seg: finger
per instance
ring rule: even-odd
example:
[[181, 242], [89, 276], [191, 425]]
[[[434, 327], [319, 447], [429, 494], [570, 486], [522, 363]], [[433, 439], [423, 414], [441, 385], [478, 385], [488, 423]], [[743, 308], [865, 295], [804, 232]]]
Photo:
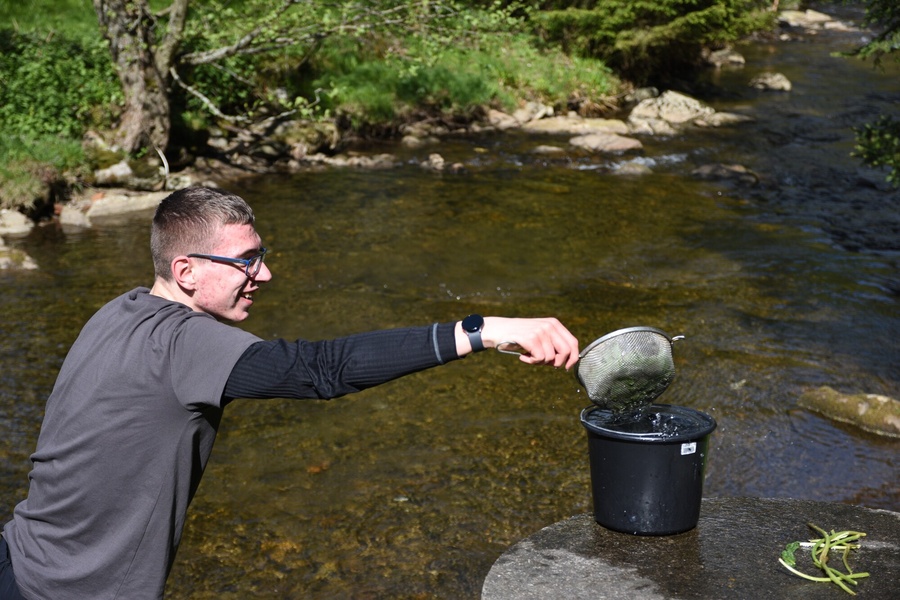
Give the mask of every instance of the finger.
[[551, 319], [551, 333], [554, 351], [554, 366], [558, 368], [565, 366], [567, 370], [572, 367], [578, 360], [578, 340], [556, 319]]
[[541, 327], [538, 331], [538, 344], [539, 352], [537, 358], [544, 364], [550, 364], [555, 362], [557, 354], [555, 336], [556, 338], [556, 327], [552, 319], [541, 319]]
[[557, 368], [563, 367], [570, 368], [577, 360], [577, 340], [557, 319], [551, 318], [540, 319], [541, 325], [534, 333], [537, 338], [531, 346], [528, 359], [524, 361], [530, 364], [552, 364]]

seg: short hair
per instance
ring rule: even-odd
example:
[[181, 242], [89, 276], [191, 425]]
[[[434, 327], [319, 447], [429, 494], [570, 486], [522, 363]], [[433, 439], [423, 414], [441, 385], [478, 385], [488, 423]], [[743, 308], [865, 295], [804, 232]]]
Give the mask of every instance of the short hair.
[[221, 227], [233, 224], [242, 225], [246, 224], [253, 225], [256, 219], [251, 208], [240, 196], [220, 189], [201, 187], [189, 187], [174, 192], [162, 200], [156, 209], [151, 228], [151, 252], [156, 276], [166, 280], [172, 280], [171, 263], [175, 256], [192, 253], [208, 253], [212, 251]]

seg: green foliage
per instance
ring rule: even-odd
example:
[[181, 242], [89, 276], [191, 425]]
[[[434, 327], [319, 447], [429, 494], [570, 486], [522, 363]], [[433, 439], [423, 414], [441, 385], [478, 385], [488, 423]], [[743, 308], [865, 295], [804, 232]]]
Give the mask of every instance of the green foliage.
[[772, 24], [773, 15], [765, 10], [770, 3], [766, 0], [609, 0], [601, 2], [577, 3], [588, 7], [559, 9], [532, 13], [535, 29], [547, 43], [559, 45], [568, 54], [601, 59], [626, 78], [642, 83], [693, 67], [702, 48], [721, 46]]
[[600, 97], [614, 92], [618, 81], [603, 63], [595, 59], [572, 58], [557, 49], [540, 49], [539, 41], [526, 31], [525, 10], [517, 3], [480, 2], [481, 7], [461, 8], [460, 3], [446, 2], [440, 18], [422, 19], [411, 29], [389, 30], [354, 38], [351, 46], [346, 39], [326, 43], [311, 64], [316, 76], [315, 87], [326, 91], [324, 105], [336, 112], [348, 114], [355, 123], [388, 121], [420, 108], [463, 114], [478, 106], [491, 105], [511, 108], [522, 98], [535, 99], [563, 107], [572, 97]]
[[492, 105], [512, 109], [523, 96], [563, 107], [572, 97], [599, 97], [615, 92], [616, 80], [605, 66], [597, 60], [572, 58], [555, 51], [539, 51], [527, 35], [497, 35], [484, 39], [476, 48], [448, 45], [436, 48], [426, 44], [407, 43], [402, 54], [382, 55], [367, 53], [358, 47], [353, 53], [342, 47], [324, 49], [317, 65], [322, 74], [315, 82], [316, 86], [328, 90], [326, 105], [350, 116], [357, 124], [389, 121], [422, 108], [463, 115], [477, 106]]
[[[197, 64], [183, 63], [177, 68], [183, 80], [204, 95], [224, 114], [245, 116], [252, 118], [262, 112], [294, 108], [282, 104], [273, 92], [277, 89], [294, 92], [296, 73], [316, 43], [316, 38], [307, 36], [308, 31], [317, 30], [321, 23], [333, 20], [331, 6], [334, 2], [324, 1], [319, 3], [299, 2], [282, 15], [277, 12], [282, 3], [268, 0], [208, 0], [193, 3], [180, 47], [180, 55], [195, 55], [232, 46], [249, 32], [257, 32], [251, 51], [244, 53], [231, 53], [215, 61], [204, 61]], [[201, 116], [209, 110], [196, 95], [187, 94], [176, 86], [173, 100], [176, 107], [190, 113], [195, 118], [186, 120], [204, 126], [208, 124]], [[294, 43], [280, 47], [289, 38]]]
[[19, 32], [39, 32], [47, 42], [51, 42], [55, 36], [60, 35], [68, 39], [83, 39], [98, 36], [97, 18], [91, 2], [87, 0], [1, 0], [0, 5], [0, 22], [3, 28], [9, 28]]
[[[253, 44], [266, 52], [231, 56], [226, 59], [178, 69], [185, 82], [200, 92], [223, 113], [253, 116], [294, 110], [309, 118], [343, 113], [357, 124], [375, 124], [392, 121], [419, 109], [464, 113], [486, 103], [512, 107], [517, 97], [528, 96], [563, 105], [571, 95], [602, 95], [613, 91], [614, 79], [602, 63], [594, 59], [570, 59], [557, 49], [537, 50], [535, 37], [525, 31], [525, 8], [517, 2], [436, 2], [372, 0], [363, 4], [338, 0], [299, 3], [276, 18], [271, 18], [273, 3], [261, 0], [230, 2], [211, 0], [194, 9], [182, 46], [184, 55], [194, 57], [232, 43], [248, 30], [258, 32]], [[180, 122], [205, 126], [201, 115], [210, 114], [198, 96], [180, 92], [173, 101], [179, 112], [192, 116]], [[288, 36], [295, 41], [291, 46], [277, 47]]]
[[[464, 2], [452, 0], [437, 2], [370, 0], [364, 3], [339, 0], [297, 2], [281, 13], [282, 4], [264, 0], [209, 0], [193, 2], [179, 51], [183, 59], [177, 73], [186, 86], [172, 86], [173, 130], [182, 142], [195, 137], [218, 120], [210, 108], [248, 120], [289, 111], [307, 118], [320, 118], [339, 113], [349, 114], [358, 122], [389, 121], [419, 108], [464, 113], [473, 107], [490, 103], [510, 107], [521, 95], [563, 105], [571, 95], [592, 96], [612, 92], [615, 83], [608, 69], [596, 59], [569, 58], [557, 49], [538, 50], [531, 35], [524, 32], [527, 11], [519, 2]], [[88, 3], [78, 0], [47, 0], [54, 8], [53, 15], [28, 9], [17, 10], [19, 31], [6, 31], [0, 61], [0, 76], [5, 84], [0, 91], [0, 124], [12, 131], [34, 136], [52, 134], [78, 138], [85, 128], [111, 124], [122, 95]], [[234, 44], [252, 31], [254, 40], [246, 48], [213, 60], [196, 60], [199, 56]], [[158, 41], [166, 31], [165, 18], [160, 18], [155, 29]], [[36, 31], [67, 25], [71, 28], [47, 34]], [[41, 45], [39, 35], [48, 35], [51, 43]]]
[[20, 33], [10, 30], [0, 30], [0, 126], [7, 134], [37, 137], [48, 135], [58, 135], [70, 138], [79, 138], [87, 127], [100, 126], [110, 122], [122, 95], [117, 78], [112, 68], [108, 50], [100, 39], [75, 40], [56, 35], [50, 44], [37, 33]]
[[[557, 49], [541, 50], [524, 26], [528, 10], [518, 2], [479, 1], [303, 0], [288, 5], [270, 0], [193, 0], [178, 51], [178, 81], [173, 82], [171, 99], [173, 138], [186, 147], [202, 143], [206, 131], [219, 121], [218, 110], [243, 125], [261, 117], [289, 112], [304, 118], [327, 118], [338, 113], [348, 115], [358, 124], [385, 124], [419, 109], [462, 114], [487, 103], [511, 108], [523, 97], [561, 105], [573, 96], [596, 97], [615, 92], [615, 79], [599, 60], [568, 57]], [[77, 146], [86, 128], [109, 129], [114, 123], [124, 98], [106, 46], [99, 34], [91, 3], [86, 0], [40, 0], [40, 8], [29, 1], [0, 5], [0, 40], [0, 125], [6, 134], [0, 151], [0, 186], [5, 197], [29, 196], [21, 182], [41, 180], [88, 160]], [[155, 42], [161, 42], [167, 30], [166, 2], [153, 1]], [[233, 49], [210, 59], [211, 54], [224, 48]]]
[[[900, 187], [900, 123], [890, 117], [882, 115], [879, 119], [855, 131], [856, 135], [856, 146], [852, 155], [859, 158], [867, 165], [876, 167], [883, 166], [888, 168], [887, 181], [895, 187]], [[900, 5], [895, 0], [866, 0], [865, 24], [877, 30], [877, 35], [869, 42], [850, 54], [864, 59], [872, 58], [876, 67], [885, 56], [892, 55], [896, 60], [900, 58]]]
[[0, 128], [5, 133], [0, 139], [0, 204], [6, 207], [18, 204], [30, 205], [31, 201], [41, 193], [42, 185], [46, 185], [63, 173], [75, 170], [86, 161], [81, 149], [81, 137], [86, 129], [92, 127], [105, 128], [112, 122], [122, 95], [117, 78], [111, 66], [108, 49], [98, 36], [68, 38], [59, 33], [51, 34], [32, 31], [27, 33], [0, 29]]
[[866, 0], [865, 25], [875, 27], [879, 32], [874, 39], [858, 49], [856, 54], [862, 58], [872, 58], [877, 65], [884, 56], [894, 54], [895, 58], [900, 55], [895, 53], [900, 49], [900, 4], [895, 0]]
[[856, 130], [856, 146], [852, 155], [861, 159], [865, 164], [875, 167], [887, 167], [889, 171], [887, 181], [896, 187], [900, 187], [900, 122], [888, 116], [882, 115], [879, 119]]

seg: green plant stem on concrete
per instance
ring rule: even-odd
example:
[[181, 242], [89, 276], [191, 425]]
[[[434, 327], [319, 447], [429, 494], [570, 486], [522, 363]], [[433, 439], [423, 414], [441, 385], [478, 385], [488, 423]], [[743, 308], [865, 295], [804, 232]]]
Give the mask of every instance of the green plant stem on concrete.
[[[868, 577], [869, 572], [854, 573], [849, 565], [848, 558], [850, 551], [861, 547], [857, 542], [867, 534], [848, 530], [837, 532], [833, 530], [829, 533], [809, 522], [809, 526], [823, 537], [804, 542], [795, 541], [788, 544], [779, 559], [779, 563], [792, 573], [807, 580], [818, 582], [832, 582], [851, 595], [857, 595], [847, 584], [857, 585], [857, 579]], [[825, 573], [825, 577], [808, 575], [795, 568], [796, 564], [795, 551], [803, 546], [811, 549], [811, 557], [814, 565]], [[841, 552], [845, 573], [829, 565], [828, 562], [831, 551]]]

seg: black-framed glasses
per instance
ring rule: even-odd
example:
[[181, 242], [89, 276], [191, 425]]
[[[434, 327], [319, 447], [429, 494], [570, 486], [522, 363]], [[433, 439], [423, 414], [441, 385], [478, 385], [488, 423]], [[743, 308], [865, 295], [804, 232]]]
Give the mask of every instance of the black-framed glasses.
[[251, 278], [257, 275], [261, 268], [265, 256], [267, 252], [267, 248], [260, 248], [259, 253], [248, 259], [228, 257], [213, 255], [192, 253], [187, 255], [188, 257], [208, 259], [212, 261], [225, 262], [244, 265], [246, 275]]

